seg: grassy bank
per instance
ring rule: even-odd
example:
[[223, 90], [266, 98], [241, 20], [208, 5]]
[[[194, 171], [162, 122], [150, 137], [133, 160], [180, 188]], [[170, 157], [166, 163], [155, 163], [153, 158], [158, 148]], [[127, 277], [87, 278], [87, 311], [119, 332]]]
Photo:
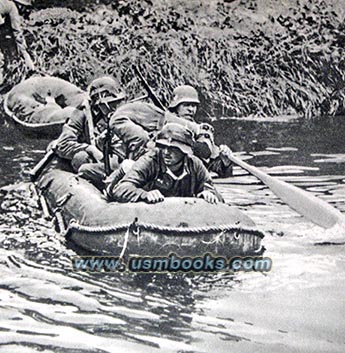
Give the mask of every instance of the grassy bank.
[[345, 42], [344, 21], [345, 14], [341, 1], [301, 0], [253, 0], [224, 2], [220, 1], [140, 0], [120, 1], [100, 4], [89, 0], [84, 2], [74, 2], [73, 9], [52, 7], [35, 11], [26, 25], [26, 33], [37, 66], [43, 71], [66, 79], [83, 87], [95, 76], [105, 73], [113, 74], [122, 81], [131, 96], [139, 95], [141, 89], [132, 67], [132, 63], [140, 63], [145, 76], [165, 103], [170, 99], [172, 89], [178, 84], [187, 83], [195, 86], [202, 96], [204, 112], [211, 115], [249, 116], [272, 116], [288, 114], [298, 114], [307, 117], [344, 114], [345, 82], [344, 46]]

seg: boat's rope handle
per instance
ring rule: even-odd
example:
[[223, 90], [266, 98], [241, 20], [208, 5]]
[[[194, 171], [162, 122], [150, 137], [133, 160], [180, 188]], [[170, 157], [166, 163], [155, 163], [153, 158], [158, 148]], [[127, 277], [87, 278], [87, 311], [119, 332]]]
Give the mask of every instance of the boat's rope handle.
[[233, 232], [238, 234], [239, 231], [245, 232], [252, 235], [264, 238], [263, 232], [257, 229], [253, 228], [243, 228], [238, 226], [228, 225], [196, 227], [185, 228], [183, 227], [178, 227], [162, 226], [154, 224], [144, 223], [138, 223], [136, 222], [128, 224], [124, 224], [105, 226], [87, 226], [79, 224], [76, 220], [71, 220], [68, 226], [67, 232], [74, 231], [78, 231], [88, 233], [99, 233], [97, 232], [107, 233], [123, 231], [129, 229], [133, 231], [133, 224], [137, 228], [164, 233], [187, 234], [201, 234], [217, 232]]

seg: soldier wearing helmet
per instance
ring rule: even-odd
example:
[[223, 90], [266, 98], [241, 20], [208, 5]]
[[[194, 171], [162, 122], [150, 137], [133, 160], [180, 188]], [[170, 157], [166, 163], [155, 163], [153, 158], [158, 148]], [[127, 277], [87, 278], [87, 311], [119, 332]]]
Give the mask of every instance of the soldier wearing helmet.
[[148, 152], [137, 160], [121, 181], [116, 185], [110, 185], [107, 191], [111, 199], [121, 202], [136, 202], [143, 201], [149, 203], [156, 203], [164, 200], [165, 197], [197, 197], [204, 198], [207, 202], [216, 203], [222, 199], [213, 186], [211, 178], [207, 170], [199, 159], [193, 155], [193, 147], [194, 141], [192, 133], [186, 128], [180, 124], [168, 123], [163, 128], [157, 136], [156, 143], [156, 148]]
[[[201, 139], [194, 145], [194, 151], [197, 156], [204, 159], [209, 158], [213, 147], [212, 138], [207, 138], [208, 135], [201, 126], [194, 121], [194, 117], [199, 103], [198, 93], [193, 87], [186, 85], [177, 87], [174, 91], [174, 96], [172, 101], [169, 106], [170, 111], [164, 111], [147, 103], [142, 102], [128, 103], [122, 106], [111, 115], [110, 124], [113, 132], [120, 138], [127, 153], [125, 158], [136, 160], [147, 150], [147, 146], [151, 145], [151, 140], [155, 139], [158, 132], [161, 130], [165, 123], [177, 123], [186, 127], [192, 131], [194, 136]], [[113, 183], [123, 177], [124, 171], [117, 170], [106, 180]]]
[[231, 151], [229, 147], [225, 145], [216, 146], [214, 140], [214, 130], [212, 126], [206, 123], [198, 124], [195, 121], [195, 116], [200, 102], [197, 90], [190, 85], [182, 85], [174, 88], [172, 101], [169, 105], [169, 110], [173, 115], [168, 113], [166, 116], [166, 121], [177, 123], [188, 126], [193, 131], [196, 142], [194, 149], [194, 154], [199, 157], [210, 172], [217, 176], [224, 177], [228, 177], [232, 175], [232, 163], [228, 157], [230, 155]]
[[169, 106], [169, 110], [175, 113], [178, 117], [194, 122], [194, 118], [197, 111], [198, 106], [200, 103], [197, 91], [191, 86], [187, 85], [182, 85], [175, 88], [173, 92], [173, 98]]
[[0, 0], [0, 56], [4, 56], [1, 61], [3, 70], [5, 72], [8, 66], [19, 54], [23, 57], [26, 66], [29, 71], [33, 71], [35, 69], [31, 58], [27, 51], [27, 47], [21, 25], [21, 14], [23, 17], [27, 16], [32, 6], [31, 0], [16, 0], [15, 2], [10, 0]]
[[[98, 188], [103, 188], [103, 180], [105, 176], [103, 148], [107, 125], [108, 115], [114, 111], [123, 101], [126, 97], [125, 93], [121, 89], [119, 83], [111, 77], [105, 76], [92, 81], [88, 88], [89, 103], [77, 109], [73, 110], [69, 118], [64, 125], [62, 132], [57, 141], [55, 149], [57, 154], [62, 158], [69, 161], [74, 172], [94, 183]], [[118, 158], [114, 155], [111, 161], [111, 169], [115, 169], [119, 166]], [[116, 139], [111, 143], [115, 150]]]

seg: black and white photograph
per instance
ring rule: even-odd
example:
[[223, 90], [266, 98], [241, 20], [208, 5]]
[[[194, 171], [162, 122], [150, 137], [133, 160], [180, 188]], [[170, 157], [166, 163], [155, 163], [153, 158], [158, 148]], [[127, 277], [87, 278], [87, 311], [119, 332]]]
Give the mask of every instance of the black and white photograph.
[[345, 353], [345, 27], [345, 0], [0, 0], [0, 353], [156, 353], [268, 353]]

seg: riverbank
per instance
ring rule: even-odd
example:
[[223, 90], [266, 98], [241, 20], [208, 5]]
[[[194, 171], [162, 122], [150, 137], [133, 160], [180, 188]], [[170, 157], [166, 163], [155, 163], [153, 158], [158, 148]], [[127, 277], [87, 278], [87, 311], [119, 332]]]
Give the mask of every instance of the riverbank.
[[305, 0], [283, 1], [263, 0], [223, 2], [196, 0], [192, 1], [138, 0], [112, 2], [105, 0], [100, 1], [86, 0], [70, 5], [73, 9], [62, 7], [61, 1], [50, 1], [48, 6], [61, 6], [48, 8], [40, 0], [26, 25], [26, 34], [37, 68], [43, 72], [66, 79], [84, 88], [93, 77], [105, 73], [119, 77], [131, 96], [137, 95], [141, 89], [132, 67], [132, 63], [140, 64], [144, 74], [165, 103], [169, 101], [172, 90], [177, 84], [186, 83], [194, 85], [202, 96], [202, 115], [243, 117], [250, 116], [264, 117], [282, 115], [296, 115], [308, 118], [323, 115], [339, 115], [345, 112], [344, 103], [345, 99], [344, 22], [345, 12], [340, 1]]

